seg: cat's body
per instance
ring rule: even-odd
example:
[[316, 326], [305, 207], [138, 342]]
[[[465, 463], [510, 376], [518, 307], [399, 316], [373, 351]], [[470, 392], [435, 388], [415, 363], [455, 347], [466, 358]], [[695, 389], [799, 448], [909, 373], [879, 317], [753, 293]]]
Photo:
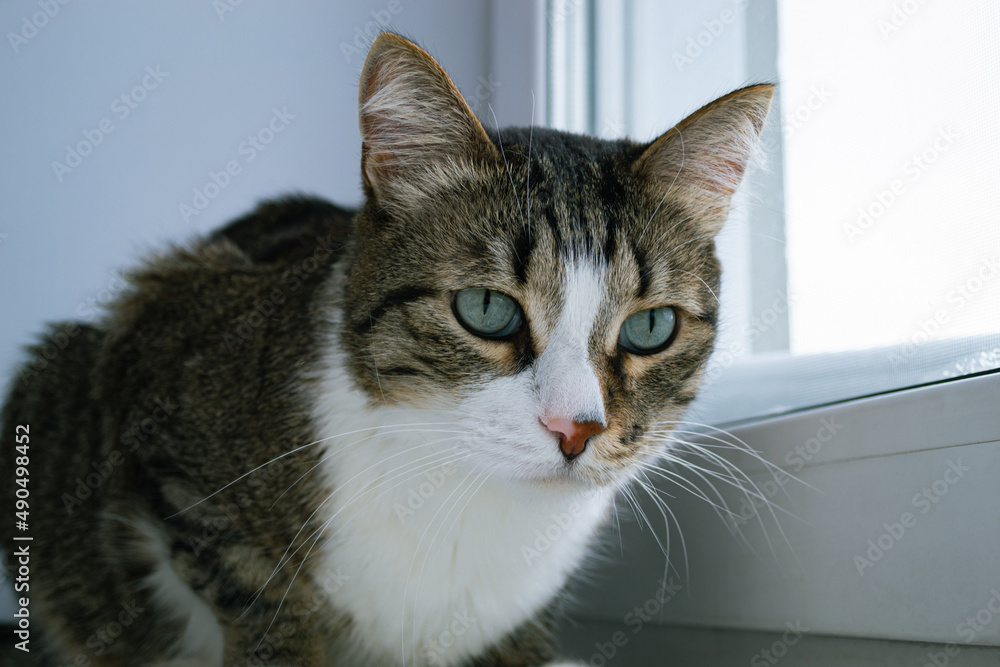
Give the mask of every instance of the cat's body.
[[[52, 357], [42, 344], [22, 370], [3, 412], [0, 464], [13, 471], [15, 424], [30, 425], [32, 613], [63, 665], [82, 655], [93, 665], [555, 665], [548, 613], [569, 576], [580, 567], [618, 489], [663, 446], [653, 427], [680, 418], [694, 394], [714, 339], [719, 271], [712, 244], [766, 114], [770, 87], [748, 88], [705, 108], [653, 144], [607, 142], [535, 128], [487, 135], [430, 57], [399, 37], [377, 39], [362, 76], [361, 111], [367, 203], [358, 215], [316, 200], [292, 199], [270, 204], [188, 248], [172, 250], [148, 261], [99, 327], [61, 326], [68, 344]], [[667, 314], [672, 328], [645, 348], [635, 341], [655, 334]], [[638, 313], [648, 314], [649, 331], [621, 329]], [[502, 331], [486, 316], [513, 307]], [[4, 483], [4, 507], [13, 506], [12, 485]], [[3, 523], [3, 546], [13, 545], [9, 522]]]

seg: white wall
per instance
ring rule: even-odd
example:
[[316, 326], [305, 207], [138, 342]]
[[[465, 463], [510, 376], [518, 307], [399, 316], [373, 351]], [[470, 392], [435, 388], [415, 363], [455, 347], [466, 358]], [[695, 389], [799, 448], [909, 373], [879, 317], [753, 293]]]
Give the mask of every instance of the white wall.
[[[490, 2], [385, 0], [278, 3], [242, 2], [221, 16], [211, 3], [69, 2], [49, 19], [35, 0], [17, 0], [0, 3], [0, 119], [0, 373], [5, 381], [22, 355], [19, 350], [50, 319], [93, 319], [92, 301], [108, 297], [120, 283], [113, 272], [132, 263], [141, 251], [209, 230], [250, 209], [259, 199], [293, 191], [316, 193], [343, 204], [357, 204], [361, 200], [356, 102], [357, 79], [370, 38], [357, 39], [357, 31], [374, 33], [379, 17], [392, 29], [412, 37], [439, 59], [465, 94], [472, 98], [491, 74]], [[232, 159], [242, 170], [199, 215], [185, 222], [178, 205], [192, 202], [194, 188], [201, 188]], [[66, 146], [85, 141], [84, 132], [96, 130], [104, 118], [114, 126], [78, 167], [58, 178], [51, 163], [66, 161]], [[267, 126], [276, 107], [296, 116], [252, 162], [237, 147]], [[115, 100], [142, 83], [148, 66], [166, 73], [150, 92], [124, 117], [124, 104]], [[14, 46], [8, 34], [20, 34], [33, 17], [42, 27]]]

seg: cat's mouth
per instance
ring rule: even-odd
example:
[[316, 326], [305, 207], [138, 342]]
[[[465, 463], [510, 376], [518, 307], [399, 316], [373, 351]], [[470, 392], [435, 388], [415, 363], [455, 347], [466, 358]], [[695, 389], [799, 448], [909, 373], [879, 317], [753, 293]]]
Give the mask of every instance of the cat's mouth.
[[540, 466], [526, 476], [530, 482], [547, 490], [574, 491], [613, 487], [630, 478], [637, 464], [636, 447], [642, 429], [634, 428], [630, 437], [622, 437], [620, 426], [615, 424], [561, 423], [551, 420], [547, 423], [540, 417], [538, 423], [546, 431], [542, 437], [543, 447], [558, 452], [558, 459], [550, 458], [548, 464]]
[[566, 461], [555, 469], [539, 472], [529, 478], [532, 483], [544, 489], [554, 491], [584, 491], [618, 486], [632, 476], [633, 466], [616, 461], [617, 465], [608, 465], [598, 454], [599, 445], [593, 445], [594, 452], [588, 452], [573, 460]]

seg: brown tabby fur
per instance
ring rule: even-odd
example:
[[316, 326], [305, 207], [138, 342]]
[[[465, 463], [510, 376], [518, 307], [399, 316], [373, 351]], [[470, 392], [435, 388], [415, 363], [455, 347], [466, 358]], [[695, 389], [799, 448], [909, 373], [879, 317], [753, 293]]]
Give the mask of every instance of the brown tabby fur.
[[[31, 614], [59, 665], [83, 656], [94, 666], [150, 665], [187, 657], [177, 641], [185, 629], [170, 607], [143, 585], [159, 558], [167, 558], [182, 581], [210, 607], [225, 629], [225, 665], [276, 664], [309, 667], [338, 663], [324, 648], [353, 622], [333, 611], [339, 573], [325, 572], [301, 550], [275, 572], [275, 566], [320, 523], [309, 514], [330, 492], [319, 476], [308, 474], [323, 452], [298, 448], [317, 439], [309, 413], [330, 310], [344, 308], [340, 337], [354, 385], [376, 402], [420, 407], [427, 395], [458, 393], [470, 375], [485, 378], [521, 373], [544, 349], [560, 308], [564, 256], [569, 250], [606, 262], [612, 307], [599, 314], [590, 345], [611, 421], [600, 451], [612, 470], [628, 468], [646, 443], [644, 426], [664, 417], [678, 419], [694, 396], [715, 336], [719, 271], [713, 243], [767, 112], [770, 86], [746, 88], [706, 107], [651, 144], [601, 140], [537, 128], [486, 133], [431, 56], [401, 38], [385, 34], [374, 45], [360, 83], [366, 203], [358, 214], [314, 199], [294, 198], [271, 202], [202, 241], [160, 253], [131, 274], [131, 288], [112, 306], [100, 326], [55, 325], [51, 336], [73, 332], [62, 349], [45, 339], [31, 350], [2, 411], [2, 508], [12, 507], [14, 425], [31, 425]], [[488, 284], [518, 299], [532, 325], [520, 338], [502, 343], [475, 339], [455, 324], [449, 300], [456, 289]], [[678, 308], [681, 328], [675, 343], [660, 355], [634, 356], [615, 346], [622, 315], [666, 304]], [[475, 667], [540, 665], [556, 657], [546, 619], [531, 620], [472, 663]], [[129, 624], [114, 642], [100, 640], [126, 609]], [[11, 523], [2, 521], [3, 546], [12, 545]], [[400, 120], [400, 107], [430, 107]]]

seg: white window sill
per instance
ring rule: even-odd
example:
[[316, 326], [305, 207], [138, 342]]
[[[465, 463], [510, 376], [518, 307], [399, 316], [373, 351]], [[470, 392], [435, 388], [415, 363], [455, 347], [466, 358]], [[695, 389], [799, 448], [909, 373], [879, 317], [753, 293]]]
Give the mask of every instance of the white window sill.
[[[670, 484], [657, 484], [675, 497], [666, 499], [685, 535], [687, 566], [676, 529], [671, 530], [670, 555], [678, 573], [670, 575], [684, 586], [656, 615], [657, 623], [737, 630], [778, 631], [799, 618], [816, 635], [1000, 646], [1000, 613], [989, 612], [990, 621], [970, 637], [964, 620], [986, 608], [1000, 583], [995, 564], [1000, 544], [1000, 372], [832, 405], [739, 425], [729, 429], [772, 462], [803, 480], [777, 485], [763, 466], [744, 455], [725, 457], [746, 470], [768, 498], [795, 516], [777, 513], [781, 531], [768, 510], [754, 510], [737, 491], [715, 480], [732, 511], [745, 517], [725, 524], [707, 503]], [[628, 613], [658, 594], [666, 560], [650, 532], [620, 501], [621, 535], [608, 534], [606, 557], [595, 573], [599, 585], [580, 585], [574, 594], [582, 603], [578, 617], [628, 630]], [[662, 540], [665, 530], [659, 510], [647, 501], [643, 508]], [[756, 555], [751, 554], [729, 530], [738, 524]]]

